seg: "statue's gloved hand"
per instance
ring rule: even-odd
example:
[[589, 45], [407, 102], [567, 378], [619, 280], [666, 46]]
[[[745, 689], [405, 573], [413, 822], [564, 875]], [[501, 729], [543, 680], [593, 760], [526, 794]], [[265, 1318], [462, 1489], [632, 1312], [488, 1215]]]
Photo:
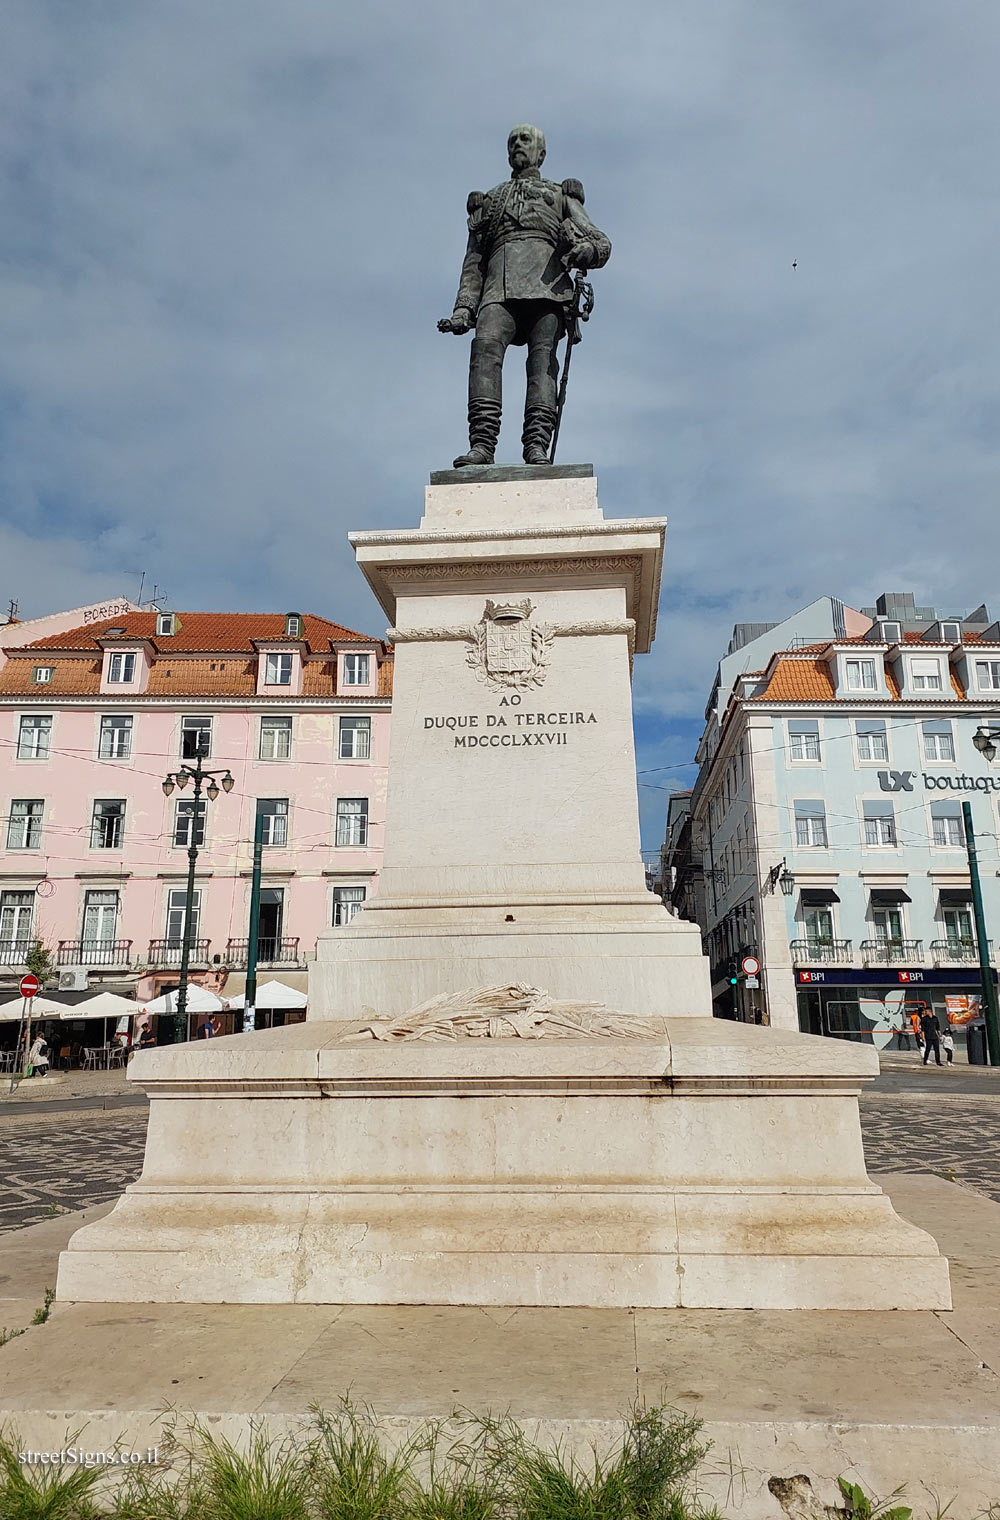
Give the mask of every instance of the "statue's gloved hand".
[[582, 240], [573, 243], [566, 251], [562, 257], [567, 268], [577, 268], [585, 271], [592, 267], [595, 260], [595, 249], [591, 242]]
[[457, 309], [450, 318], [445, 318], [438, 321], [437, 326], [439, 332], [462, 335], [468, 332], [473, 325], [471, 314], [467, 310]]

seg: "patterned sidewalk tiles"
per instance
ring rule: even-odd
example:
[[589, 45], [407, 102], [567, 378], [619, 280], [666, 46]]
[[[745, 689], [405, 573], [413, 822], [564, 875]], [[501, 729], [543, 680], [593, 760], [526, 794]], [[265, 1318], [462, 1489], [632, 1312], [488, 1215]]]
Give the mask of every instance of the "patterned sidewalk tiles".
[[[0, 1233], [35, 1223], [64, 1210], [74, 1210], [116, 1198], [141, 1170], [147, 1113], [144, 1109], [44, 1114], [39, 1112], [0, 1121]], [[929, 1173], [960, 1183], [1000, 1203], [1000, 1101], [992, 1097], [897, 1095], [868, 1095], [862, 1100], [861, 1113], [866, 1156], [871, 1174], [890, 1171]]]

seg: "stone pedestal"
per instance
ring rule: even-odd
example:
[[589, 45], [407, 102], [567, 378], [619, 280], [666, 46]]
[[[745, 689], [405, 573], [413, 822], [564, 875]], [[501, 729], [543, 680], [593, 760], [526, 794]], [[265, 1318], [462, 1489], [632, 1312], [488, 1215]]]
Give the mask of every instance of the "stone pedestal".
[[[352, 534], [357, 559], [393, 626], [396, 657], [385, 852], [379, 894], [350, 926], [321, 937], [310, 984], [310, 1017], [395, 1016], [432, 996], [467, 986], [522, 981], [558, 997], [592, 999], [640, 1014], [705, 1017], [711, 1011], [708, 976], [697, 926], [675, 919], [647, 889], [640, 851], [630, 688], [633, 657], [648, 650], [654, 636], [665, 528], [663, 519], [603, 519], [590, 466], [553, 469], [450, 471], [432, 477], [419, 530]], [[492, 668], [503, 663], [528, 665], [519, 671]]]
[[[899, 1219], [865, 1173], [857, 1105], [860, 1082], [878, 1073], [875, 1051], [789, 1032], [714, 1022], [698, 929], [675, 919], [646, 889], [639, 848], [630, 694], [631, 662], [653, 639], [665, 523], [659, 520], [603, 520], [590, 467], [463, 472], [433, 477], [419, 531], [354, 535], [356, 556], [393, 625], [397, 654], [385, 855], [380, 893], [350, 926], [322, 937], [310, 981], [310, 1018], [302, 1025], [137, 1055], [129, 1074], [152, 1098], [144, 1174], [106, 1218], [76, 1233], [60, 1262], [58, 1297], [94, 1301], [889, 1309], [948, 1306], [948, 1269], [930, 1236]], [[447, 1010], [400, 1019], [428, 1000], [449, 995]], [[516, 1017], [489, 1011], [518, 999]]]

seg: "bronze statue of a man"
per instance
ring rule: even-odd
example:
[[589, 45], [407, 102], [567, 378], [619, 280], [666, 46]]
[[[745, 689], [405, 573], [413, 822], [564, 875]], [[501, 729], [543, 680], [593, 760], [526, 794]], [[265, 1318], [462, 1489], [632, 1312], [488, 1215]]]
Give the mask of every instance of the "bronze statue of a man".
[[493, 464], [500, 427], [503, 359], [508, 345], [527, 346], [527, 387], [522, 444], [526, 464], [546, 464], [556, 418], [558, 369], [557, 346], [566, 329], [566, 312], [575, 295], [569, 271], [603, 267], [611, 255], [611, 243], [585, 213], [583, 188], [578, 180], [548, 181], [540, 173], [546, 150], [543, 132], [529, 124], [514, 127], [507, 139], [511, 178], [486, 193], [474, 192], [468, 198], [469, 239], [453, 314], [437, 323], [439, 331], [461, 335], [475, 327], [469, 377], [469, 452], [454, 460], [455, 467]]

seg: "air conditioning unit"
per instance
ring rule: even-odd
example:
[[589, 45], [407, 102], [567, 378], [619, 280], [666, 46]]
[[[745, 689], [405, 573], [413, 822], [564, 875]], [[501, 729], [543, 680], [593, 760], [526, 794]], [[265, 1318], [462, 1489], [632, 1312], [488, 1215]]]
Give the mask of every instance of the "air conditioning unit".
[[83, 991], [89, 988], [89, 976], [87, 966], [72, 966], [59, 971], [59, 991]]

